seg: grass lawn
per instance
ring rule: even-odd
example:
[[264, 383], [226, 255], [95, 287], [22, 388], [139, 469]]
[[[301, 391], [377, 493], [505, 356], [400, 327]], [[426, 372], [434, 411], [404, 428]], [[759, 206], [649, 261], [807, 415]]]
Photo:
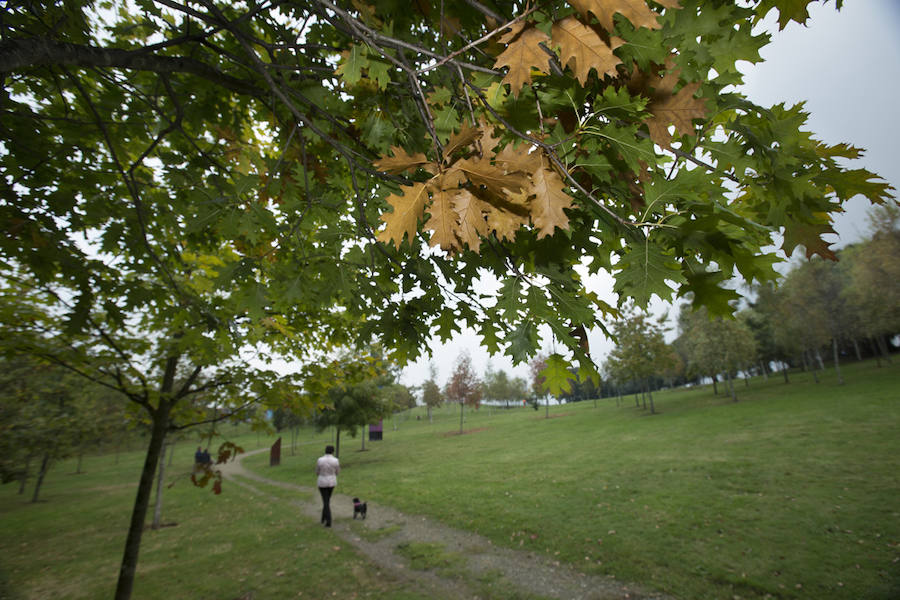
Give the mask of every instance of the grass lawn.
[[[163, 524], [178, 523], [144, 534], [133, 597], [137, 600], [181, 598], [219, 600], [234, 600], [252, 591], [254, 600], [301, 598], [385, 598], [393, 600], [412, 600], [423, 597], [417, 590], [375, 570], [360, 554], [303, 516], [287, 502], [272, 502], [237, 485], [225, 483], [225, 492], [217, 497], [208, 489], [196, 489], [188, 480], [196, 444], [187, 440], [180, 444], [166, 480], [174, 486], [164, 491]], [[143, 455], [136, 452], [121, 455], [119, 465], [113, 456], [85, 459], [84, 474], [74, 475], [75, 461], [64, 461], [51, 470], [42, 489], [42, 501], [31, 505], [29, 493], [19, 497], [15, 483], [0, 487], [0, 597], [4, 600], [112, 598]], [[255, 433], [241, 440], [248, 449], [255, 448]], [[284, 493], [274, 488], [263, 491], [276, 496]]]
[[[782, 598], [891, 599], [900, 597], [900, 367], [866, 363], [843, 368], [848, 384], [839, 387], [828, 372], [817, 385], [800, 373], [786, 386], [779, 377], [738, 384], [738, 404], [708, 387], [655, 393], [658, 416], [635, 408], [630, 397], [619, 407], [613, 399], [551, 407], [550, 415], [529, 409], [467, 411], [466, 435], [458, 435], [458, 407], [440, 409], [430, 424], [422, 408], [385, 424], [384, 442], [368, 442], [342, 437], [340, 492], [414, 513], [427, 514], [456, 527], [476, 531], [502, 545], [543, 553], [590, 573], [600, 573], [654, 587], [682, 599]], [[197, 442], [181, 441], [166, 478], [164, 521], [178, 524], [144, 534], [134, 598], [232, 599], [252, 590], [254, 600], [369, 596], [390, 599], [422, 598], [421, 592], [382, 573], [284, 501], [276, 503], [227, 482], [222, 496], [192, 487], [186, 478]], [[136, 452], [86, 459], [83, 475], [74, 475], [74, 460], [56, 465], [45, 482], [40, 503], [31, 505], [13, 484], [0, 487], [0, 599], [112, 597], [142, 456]], [[303, 430], [293, 451], [286, 433], [281, 467], [269, 467], [267, 453], [247, 458], [244, 463], [270, 478], [314, 486], [313, 463], [331, 436]], [[237, 440], [248, 450], [269, 445], [273, 439], [246, 433]], [[430, 560], [430, 549], [410, 544], [408, 554]]]
[[[847, 384], [839, 387], [829, 371], [818, 385], [807, 374], [796, 374], [787, 386], [780, 377], [737, 384], [738, 404], [708, 388], [659, 392], [654, 397], [659, 414], [650, 416], [627, 397], [620, 408], [613, 399], [551, 407], [548, 420], [543, 409], [467, 411], [466, 435], [458, 435], [458, 407], [442, 409], [431, 424], [420, 409], [412, 419], [385, 422], [384, 442], [368, 442], [362, 453], [360, 441], [342, 437], [340, 492], [408, 511], [435, 516], [448, 524], [478, 532], [503, 545], [545, 553], [574, 564], [584, 572], [611, 574], [622, 580], [640, 582], [683, 598], [806, 598], [887, 599], [900, 597], [900, 368], [866, 363], [843, 368]], [[269, 477], [313, 485], [312, 464], [322, 448], [311, 444], [276, 468], [268, 468], [265, 454], [244, 461]]]

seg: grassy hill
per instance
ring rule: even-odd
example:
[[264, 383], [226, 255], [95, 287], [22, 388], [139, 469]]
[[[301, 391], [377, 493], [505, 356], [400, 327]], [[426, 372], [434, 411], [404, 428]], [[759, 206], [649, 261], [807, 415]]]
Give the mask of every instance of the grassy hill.
[[[458, 408], [440, 409], [430, 423], [421, 408], [385, 422], [384, 442], [369, 442], [342, 437], [340, 492], [409, 512], [431, 515], [450, 525], [480, 533], [498, 544], [553, 556], [584, 571], [642, 583], [681, 598], [897, 598], [900, 588], [900, 367], [866, 363], [845, 368], [846, 385], [838, 386], [828, 373], [818, 385], [801, 373], [786, 386], [780, 378], [738, 384], [738, 404], [707, 387], [655, 393], [657, 416], [634, 407], [634, 398], [582, 402], [535, 411], [529, 408], [466, 410], [465, 435], [458, 435]], [[134, 598], [188, 597], [229, 599], [249, 589], [258, 590], [255, 599], [296, 597], [300, 577], [305, 597], [352, 597], [353, 590], [372, 590], [378, 598], [416, 598], [417, 591], [367, 567], [364, 559], [285, 507], [228, 483], [222, 497], [192, 487], [186, 479], [195, 445], [188, 441], [178, 448], [165, 491], [164, 521], [179, 523], [145, 535]], [[74, 465], [60, 464], [48, 475], [42, 502], [31, 506], [12, 484], [0, 487], [0, 598], [95, 598], [112, 596], [141, 457], [133, 452], [116, 464], [111, 456], [86, 461], [87, 475], [73, 475]], [[312, 464], [330, 437], [303, 430], [293, 455], [286, 440], [281, 467], [269, 468], [266, 454], [248, 457], [244, 463], [268, 477], [313, 486]], [[273, 441], [253, 435], [241, 440], [247, 450]]]

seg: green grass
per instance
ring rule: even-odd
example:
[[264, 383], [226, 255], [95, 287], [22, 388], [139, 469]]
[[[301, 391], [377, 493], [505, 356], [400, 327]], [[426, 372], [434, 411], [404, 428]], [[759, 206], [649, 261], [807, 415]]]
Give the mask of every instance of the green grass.
[[[254, 600], [293, 598], [364, 597], [410, 600], [422, 597], [418, 590], [376, 570], [355, 550], [303, 516], [288, 502], [273, 502], [238, 485], [227, 483], [221, 496], [193, 487], [187, 479], [196, 445], [187, 443], [180, 445], [166, 481], [176, 484], [165, 492], [163, 522], [178, 524], [144, 533], [134, 593], [135, 599], [161, 599], [178, 598], [230, 600], [252, 591]], [[0, 598], [6, 600], [56, 598], [87, 599], [112, 598], [142, 458], [140, 453], [122, 454], [118, 466], [110, 456], [85, 459], [85, 474], [74, 475], [74, 462], [61, 463], [49, 473], [40, 503], [32, 504], [11, 485], [0, 487]], [[288, 498], [291, 493], [264, 485], [264, 493]]]
[[[613, 399], [550, 408], [550, 420], [530, 409], [467, 411], [466, 435], [458, 435], [458, 408], [439, 409], [430, 424], [420, 409], [385, 424], [385, 441], [366, 443], [367, 452], [360, 452], [360, 439], [342, 438], [340, 491], [486, 535], [496, 544], [541, 553], [589, 573], [604, 574], [656, 588], [682, 599], [780, 598], [891, 599], [900, 593], [900, 366], [845, 366], [846, 386], [838, 386], [828, 373], [817, 386], [806, 375], [795, 375], [787, 386], [778, 378], [737, 386], [738, 404], [706, 388], [655, 393], [658, 416], [636, 409], [630, 397], [619, 408]], [[367, 592], [380, 599], [420, 598], [419, 591], [390, 578], [284, 501], [276, 502], [229, 483], [221, 496], [193, 488], [186, 479], [197, 443], [181, 441], [169, 472], [163, 521], [178, 524], [144, 534], [134, 598], [178, 597], [227, 600], [253, 590], [254, 599], [348, 597]], [[86, 459], [84, 475], [74, 475], [74, 462], [58, 464], [48, 475], [40, 504], [32, 505], [12, 484], [0, 487], [0, 598], [103, 598], [112, 596], [142, 456], [134, 453]], [[293, 453], [286, 434], [281, 467], [269, 468], [267, 453], [247, 458], [244, 463], [270, 478], [314, 486], [313, 462], [332, 437], [304, 430]], [[245, 450], [268, 446], [274, 439], [235, 429]], [[408, 549], [436, 562], [446, 551], [412, 545]], [[297, 494], [266, 485], [262, 491], [284, 500]]]
[[[737, 384], [738, 404], [708, 388], [655, 393], [658, 416], [637, 410], [629, 397], [620, 408], [613, 399], [550, 408], [551, 419], [544, 419], [544, 408], [469, 412], [465, 435], [458, 435], [458, 408], [440, 410], [434, 423], [413, 418], [385, 424], [385, 441], [369, 443], [363, 454], [358, 440], [342, 439], [340, 491], [414, 513], [429, 514], [451, 525], [483, 534], [498, 544], [540, 552], [567, 561], [585, 572], [605, 574], [655, 587], [681, 598], [896, 598], [900, 591], [900, 467], [900, 369], [866, 364], [844, 367], [847, 384], [839, 387], [828, 372], [817, 386], [807, 374], [794, 375], [788, 386], [779, 377]], [[267, 476], [312, 485], [311, 465], [322, 449], [312, 444], [277, 468], [265, 467], [265, 455], [246, 460]]]

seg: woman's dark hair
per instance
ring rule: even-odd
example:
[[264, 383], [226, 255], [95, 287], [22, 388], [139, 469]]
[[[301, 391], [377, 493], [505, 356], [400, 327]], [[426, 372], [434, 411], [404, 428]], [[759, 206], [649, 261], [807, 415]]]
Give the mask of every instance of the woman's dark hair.
[[328, 454], [333, 454], [334, 452], [334, 446], [330, 445], [327, 445], [325, 449], [325, 453]]

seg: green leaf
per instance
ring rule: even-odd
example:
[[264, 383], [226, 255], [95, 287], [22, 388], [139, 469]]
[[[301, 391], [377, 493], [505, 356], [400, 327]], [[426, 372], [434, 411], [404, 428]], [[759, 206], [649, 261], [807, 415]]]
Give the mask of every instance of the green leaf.
[[685, 280], [678, 262], [674, 260], [672, 251], [665, 250], [649, 240], [627, 248], [616, 267], [614, 291], [626, 297], [632, 298], [639, 307], [646, 307], [652, 295], [657, 295], [660, 299], [667, 300], [671, 298], [674, 289], [668, 285], [668, 281], [681, 285]]
[[552, 354], [546, 358], [546, 367], [541, 371], [541, 375], [544, 379], [542, 386], [544, 390], [549, 392], [552, 396], [558, 396], [564, 392], [571, 392], [571, 381], [572, 375], [569, 362], [558, 354]]

